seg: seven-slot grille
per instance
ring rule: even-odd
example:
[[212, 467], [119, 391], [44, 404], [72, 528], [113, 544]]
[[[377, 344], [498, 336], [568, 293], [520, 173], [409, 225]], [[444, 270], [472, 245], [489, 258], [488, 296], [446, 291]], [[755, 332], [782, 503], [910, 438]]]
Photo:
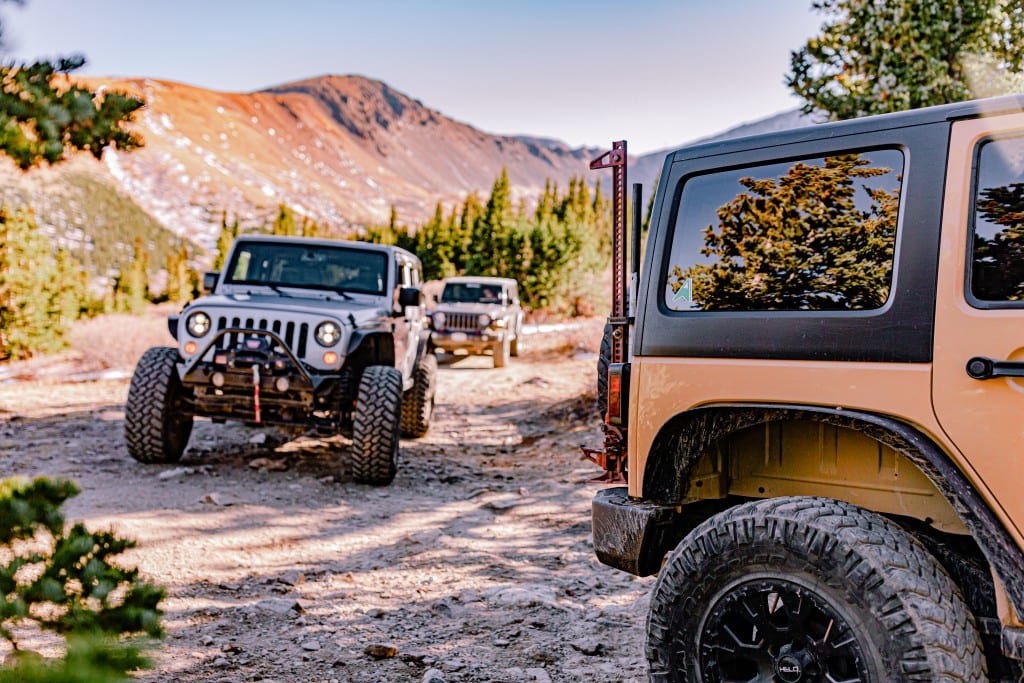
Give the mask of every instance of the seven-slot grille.
[[474, 313], [445, 313], [444, 329], [455, 331], [475, 331], [480, 330], [478, 320], [480, 314]]
[[[304, 360], [306, 355], [309, 323], [296, 323], [292, 321], [285, 323], [279, 320], [270, 321], [263, 319], [233, 317], [229, 320], [226, 316], [219, 316], [217, 324], [217, 331], [223, 330], [229, 327], [236, 328], [240, 327], [270, 331], [281, 337], [298, 359]], [[218, 341], [217, 348], [225, 349], [233, 346], [240, 341], [238, 334], [227, 334]]]

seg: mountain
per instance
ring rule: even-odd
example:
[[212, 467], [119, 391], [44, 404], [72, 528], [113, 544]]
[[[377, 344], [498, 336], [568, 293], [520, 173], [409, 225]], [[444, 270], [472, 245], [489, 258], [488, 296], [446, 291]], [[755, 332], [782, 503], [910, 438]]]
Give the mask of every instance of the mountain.
[[765, 118], [742, 124], [713, 135], [697, 139], [679, 146], [642, 155], [630, 161], [628, 183], [643, 182], [645, 200], [649, 197], [654, 182], [664, 163], [666, 156], [679, 148], [695, 144], [702, 144], [786, 130], [811, 125], [819, 121], [820, 117], [804, 114], [796, 109], [776, 114]]
[[[595, 148], [572, 148], [560, 141], [542, 137], [494, 135], [452, 119], [380, 81], [360, 76], [329, 75], [285, 84], [250, 93], [219, 92], [173, 82], [148, 79], [84, 79], [92, 89], [125, 91], [145, 98], [146, 104], [133, 126], [146, 144], [130, 154], [107, 149], [102, 162], [80, 154], [70, 162], [24, 174], [0, 160], [0, 200], [14, 206], [32, 205], [43, 231], [103, 272], [113, 272], [130, 257], [137, 236], [149, 247], [152, 265], [159, 267], [174, 235], [209, 248], [216, 242], [224, 212], [245, 227], [268, 224], [282, 202], [343, 236], [358, 234], [359, 226], [386, 222], [394, 205], [401, 223], [418, 224], [431, 217], [438, 200], [451, 206], [473, 191], [486, 195], [503, 167], [507, 168], [514, 200], [537, 198], [549, 178], [564, 188], [572, 175], [596, 182], [599, 176], [588, 170], [588, 162], [606, 150]], [[739, 126], [702, 142], [804, 125], [808, 120], [794, 111]], [[630, 181], [642, 180], [647, 196], [668, 150], [631, 159]]]
[[[6, 200], [26, 200], [48, 206], [47, 189], [66, 181], [96, 185], [152, 217], [170, 231], [208, 247], [216, 240], [224, 210], [243, 225], [264, 224], [282, 202], [343, 234], [351, 234], [356, 226], [386, 222], [393, 204], [402, 223], [420, 223], [431, 216], [439, 199], [451, 205], [475, 190], [486, 195], [503, 167], [507, 168], [514, 198], [538, 196], [549, 177], [564, 187], [570, 177], [588, 174], [588, 162], [599, 150], [573, 149], [555, 140], [489, 134], [452, 119], [379, 81], [359, 76], [322, 76], [250, 93], [217, 92], [179, 83], [147, 79], [123, 80], [87, 79], [90, 88], [115, 90], [142, 96], [147, 103], [134, 125], [146, 145], [130, 154], [107, 150], [102, 163], [80, 157], [67, 164], [21, 176], [12, 167], [1, 169], [4, 183], [0, 193]], [[59, 210], [36, 210], [47, 229], [61, 237], [81, 231], [85, 214]]]

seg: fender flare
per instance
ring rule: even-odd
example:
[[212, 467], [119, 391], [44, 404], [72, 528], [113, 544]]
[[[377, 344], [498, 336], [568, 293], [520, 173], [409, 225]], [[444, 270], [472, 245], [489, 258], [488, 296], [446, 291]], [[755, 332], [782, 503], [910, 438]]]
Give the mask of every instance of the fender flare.
[[736, 404], [695, 409], [677, 415], [664, 424], [652, 444], [643, 482], [643, 499], [674, 503], [684, 498], [688, 490], [692, 469], [706, 448], [724, 436], [755, 425], [784, 420], [808, 420], [856, 430], [891, 448], [911, 462], [927, 477], [962, 520], [1002, 582], [1017, 614], [1024, 614], [1024, 554], [995, 514], [944, 450], [928, 436], [912, 425], [890, 417], [862, 411], [799, 405], [759, 404]]
[[[392, 336], [386, 331], [372, 328], [364, 330], [360, 329], [355, 331], [349, 341], [346, 362], [350, 359], [361, 354], [365, 350], [364, 344], [370, 343], [376, 347], [368, 352], [373, 354], [376, 364], [395, 366], [394, 342]], [[385, 340], [382, 349], [376, 345], [377, 338]]]

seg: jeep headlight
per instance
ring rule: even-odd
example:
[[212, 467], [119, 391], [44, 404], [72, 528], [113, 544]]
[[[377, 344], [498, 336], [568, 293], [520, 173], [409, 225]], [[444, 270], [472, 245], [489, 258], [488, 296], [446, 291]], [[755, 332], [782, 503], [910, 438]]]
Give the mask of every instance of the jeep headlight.
[[435, 312], [432, 317], [433, 327], [438, 330], [443, 328], [446, 318], [444, 312]]
[[324, 321], [318, 325], [315, 331], [315, 337], [318, 343], [323, 346], [328, 347], [332, 346], [338, 343], [342, 335], [340, 326], [336, 323], [331, 321]]
[[190, 335], [197, 338], [201, 338], [211, 330], [211, 320], [209, 316], [203, 312], [196, 312], [188, 317], [186, 324], [186, 329]]
[[477, 321], [479, 326], [482, 328], [486, 328], [491, 325], [492, 319], [490, 315], [486, 314], [480, 314]]

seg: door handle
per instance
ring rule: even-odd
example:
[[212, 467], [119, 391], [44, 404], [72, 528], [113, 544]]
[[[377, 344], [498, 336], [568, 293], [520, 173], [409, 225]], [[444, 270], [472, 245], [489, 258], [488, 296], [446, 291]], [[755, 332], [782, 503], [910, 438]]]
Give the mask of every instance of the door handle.
[[1024, 362], [1010, 361], [999, 361], [984, 357], [973, 357], [967, 362], [966, 371], [969, 376], [978, 380], [984, 380], [1002, 377], [1024, 377]]

